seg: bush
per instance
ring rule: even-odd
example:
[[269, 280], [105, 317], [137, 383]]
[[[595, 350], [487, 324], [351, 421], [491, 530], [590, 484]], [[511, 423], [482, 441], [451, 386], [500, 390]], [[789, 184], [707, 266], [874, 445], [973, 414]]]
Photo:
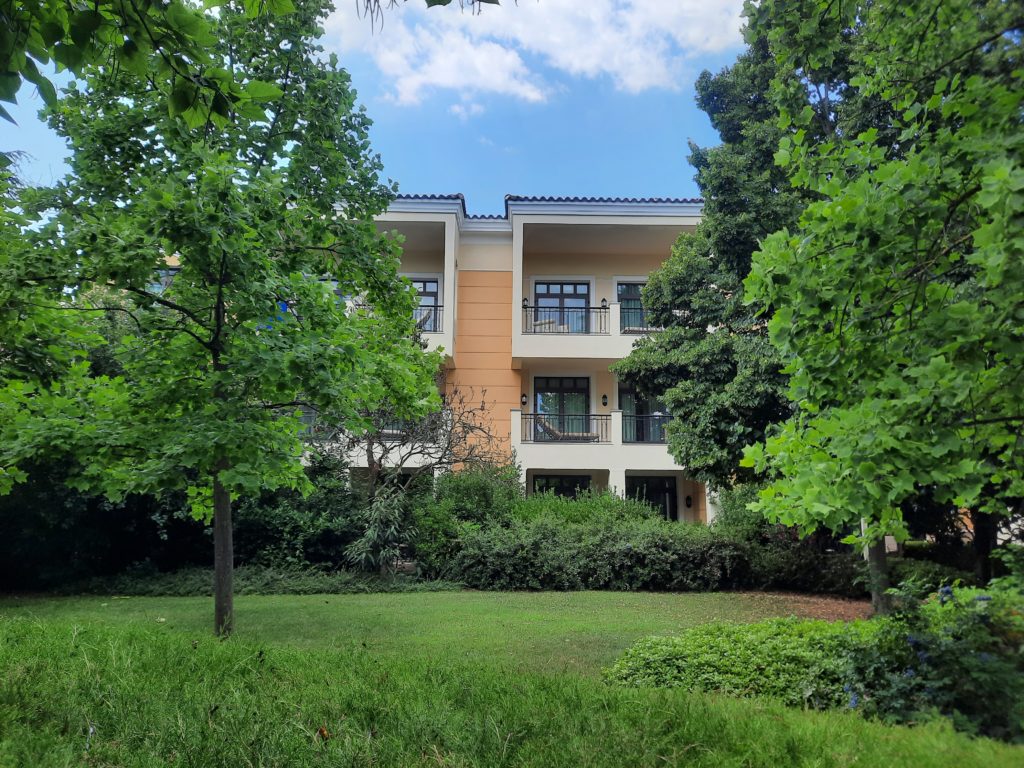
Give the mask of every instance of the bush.
[[453, 561], [460, 550], [465, 532], [474, 530], [484, 523], [501, 523], [510, 521], [514, 505], [524, 497], [517, 466], [477, 466], [442, 475], [436, 479], [433, 496], [422, 499], [413, 509], [413, 518], [418, 533], [412, 545], [421, 571], [434, 576], [441, 576], [449, 572]]
[[450, 573], [471, 588], [513, 590], [549, 589], [564, 590], [590, 589], [686, 591], [727, 589], [745, 584], [750, 574], [745, 549], [728, 537], [698, 525], [671, 523], [652, 518], [632, 519], [603, 518], [584, 523], [568, 522], [550, 514], [531, 520], [515, 520], [506, 527], [493, 525], [466, 532]]
[[608, 682], [636, 686], [673, 687], [775, 698], [792, 705], [832, 708], [842, 706], [889, 722], [910, 724], [942, 718], [959, 730], [1011, 741], [1024, 741], [1024, 596], [1019, 590], [999, 588], [987, 591], [946, 586], [922, 602], [910, 591], [897, 592], [899, 610], [893, 616], [845, 625], [815, 621], [771, 620], [748, 625], [706, 624], [673, 638], [649, 638], [634, 645], [605, 673]]
[[[405, 576], [384, 577], [356, 572], [328, 570], [320, 567], [296, 566], [273, 567], [250, 565], [236, 567], [234, 574], [235, 593], [239, 595], [304, 594], [330, 594], [458, 590], [462, 585], [449, 582], [427, 581]], [[170, 573], [162, 573], [143, 565], [116, 576], [90, 579], [79, 583], [65, 585], [59, 591], [64, 594], [125, 595], [141, 596], [212, 596], [213, 571], [206, 568], [189, 568]]]
[[867, 622], [849, 624], [789, 619], [774, 619], [751, 624], [714, 623], [698, 626], [677, 637], [653, 637], [637, 642], [604, 674], [607, 681], [623, 685], [642, 687], [680, 687], [690, 690], [722, 692], [746, 697], [761, 696], [774, 698], [793, 706], [833, 707], [842, 703], [844, 678], [842, 666], [838, 660], [852, 632], [868, 639], [874, 634], [875, 626]]
[[660, 512], [645, 502], [621, 497], [606, 491], [602, 492], [584, 491], [575, 498], [559, 496], [551, 492], [534, 494], [519, 500], [514, 506], [512, 512], [514, 519], [521, 521], [532, 521], [544, 518], [565, 523], [581, 524], [605, 521], [660, 519]]
[[890, 722], [911, 723], [938, 717], [948, 718], [958, 730], [1013, 741], [1024, 740], [1024, 597], [1019, 591], [967, 589], [945, 586], [922, 603], [912, 591], [897, 592], [898, 610], [892, 617], [879, 622], [879, 632], [873, 644], [852, 644], [846, 654], [848, 682], [851, 693], [851, 706]]
[[958, 583], [969, 586], [975, 584], [975, 577], [972, 573], [950, 566], [931, 561], [901, 558], [891, 558], [889, 562], [890, 570], [890, 582], [921, 597], [936, 591], [941, 587]]
[[341, 461], [329, 456], [314, 455], [306, 472], [315, 489], [306, 499], [296, 492], [285, 490], [265, 494], [253, 499], [244, 499], [237, 506], [234, 516], [235, 530], [234, 535], [236, 562], [264, 566], [287, 567], [308, 564], [337, 568], [343, 566], [345, 549], [364, 533], [365, 528], [360, 518], [361, 502], [349, 489], [347, 466]]

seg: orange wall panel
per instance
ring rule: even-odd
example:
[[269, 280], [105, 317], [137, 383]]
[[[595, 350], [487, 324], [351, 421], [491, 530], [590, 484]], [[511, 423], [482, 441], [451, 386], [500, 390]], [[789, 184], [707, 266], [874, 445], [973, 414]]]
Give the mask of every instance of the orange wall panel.
[[460, 271], [457, 292], [457, 317], [454, 367], [448, 371], [448, 383], [479, 392], [491, 410], [493, 434], [504, 439], [509, 438], [510, 422], [509, 409], [518, 407], [521, 394], [521, 378], [519, 372], [511, 369], [512, 272], [480, 271]]
[[[508, 286], [511, 291], [512, 277], [511, 271], [483, 271], [461, 270], [459, 273], [459, 281], [460, 287], [492, 286]], [[509, 303], [511, 303], [511, 292], [509, 294]]]

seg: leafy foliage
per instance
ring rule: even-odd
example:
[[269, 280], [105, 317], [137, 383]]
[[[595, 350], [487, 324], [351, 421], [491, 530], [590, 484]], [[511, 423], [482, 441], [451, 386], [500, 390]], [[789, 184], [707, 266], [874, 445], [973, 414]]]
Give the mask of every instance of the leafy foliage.
[[775, 698], [792, 706], [827, 708], [844, 703], [842, 654], [851, 632], [870, 642], [878, 628], [877, 624], [858, 622], [848, 626], [840, 622], [812, 621], [792, 619], [772, 619], [751, 624], [710, 623], [688, 630], [678, 637], [652, 637], [635, 643], [605, 674], [605, 679], [616, 684], [643, 687], [680, 687], [693, 690]]
[[359, 516], [361, 535], [344, 550], [347, 561], [365, 570], [394, 573], [398, 563], [416, 536], [416, 531], [412, 524], [400, 494], [392, 489], [379, 489]]
[[1024, 493], [1019, 385], [1024, 357], [1024, 221], [1021, 217], [1024, 185], [1020, 40], [1024, 19], [1014, 4], [960, 0], [834, 4], [809, 0], [802, 2], [765, 2], [750, 11], [754, 28], [764, 23], [781, 68], [808, 73], [847, 60], [847, 77], [839, 82], [848, 100], [875, 104], [892, 117], [890, 130], [841, 131], [814, 141], [815, 116], [791, 105], [800, 83], [774, 83], [787, 134], [780, 142], [776, 162], [788, 169], [795, 185], [820, 199], [805, 210], [798, 227], [767, 238], [746, 283], [749, 300], [772, 315], [768, 325], [773, 343], [787, 360], [796, 414], [745, 457], [748, 466], [776, 477], [757, 504], [768, 515], [809, 532], [823, 526], [838, 531], [863, 517], [865, 539], [906, 535], [901, 503], [926, 488], [940, 501], [996, 515], [1019, 510]]
[[698, 525], [671, 523], [656, 519], [630, 519], [611, 515], [579, 523], [552, 514], [529, 520], [516, 520], [506, 527], [491, 525], [465, 533], [450, 576], [478, 589], [576, 590], [581, 589], [704, 591], [730, 588], [746, 582], [748, 565], [743, 545]]
[[1019, 592], [998, 589], [989, 592], [945, 586], [922, 603], [909, 592], [899, 593], [898, 611], [890, 617], [849, 624], [775, 619], [748, 625], [711, 624], [691, 629], [677, 637], [653, 637], [634, 644], [605, 674], [610, 682], [634, 686], [672, 687], [776, 698], [792, 706], [808, 706], [820, 709], [843, 707], [891, 722], [913, 723], [946, 718], [959, 730], [1012, 741], [1024, 738], [1024, 600]]
[[[133, 323], [132, 331], [108, 344], [121, 374], [93, 376], [82, 349], [71, 349], [72, 360], [53, 381], [11, 380], [0, 395], [1, 465], [9, 470], [0, 485], [10, 487], [18, 463], [28, 457], [75, 456], [81, 468], [75, 486], [116, 499], [126, 493], [187, 492], [196, 516], [214, 515], [216, 563], [224, 593], [218, 592], [218, 630], [230, 627], [231, 499], [277, 488], [310, 489], [300, 461], [304, 450], [300, 406], [309, 406], [340, 424], [353, 423], [377, 401], [400, 403], [413, 415], [431, 409], [438, 399], [431, 378], [438, 361], [413, 342], [412, 288], [398, 277], [395, 247], [377, 233], [371, 217], [385, 208], [392, 190], [379, 182], [380, 162], [368, 149], [366, 114], [355, 109], [348, 77], [316, 42], [327, 4], [308, 0], [273, 24], [255, 26], [237, 5], [223, 6], [218, 18], [216, 56], [224, 62], [244, 61], [249, 79], [277, 83], [275, 101], [261, 117], [212, 133], [171, 117], [157, 96], [129, 72], [92, 72], [86, 91], [72, 89], [51, 118], [73, 147], [72, 176], [37, 206], [54, 206], [56, 215], [28, 236], [37, 246], [5, 255], [0, 270], [15, 306], [44, 305], [51, 313], [87, 318], [98, 312], [124, 313]], [[365, 296], [373, 311], [347, 313], [334, 290]]]
[[673, 417], [668, 430], [669, 449], [678, 463], [687, 467], [695, 477], [720, 489], [750, 478], [750, 472], [739, 468], [742, 448], [764, 437], [766, 428], [789, 415], [782, 360], [768, 341], [764, 322], [742, 303], [741, 281], [748, 272], [751, 256], [764, 236], [795, 221], [806, 195], [786, 184], [785, 173], [772, 163], [780, 134], [777, 109], [766, 95], [777, 68], [762, 32], [731, 67], [713, 75], [705, 70], [696, 83], [698, 107], [705, 111], [724, 142], [715, 148], [701, 148], [691, 143], [690, 163], [697, 169], [696, 181], [706, 202], [696, 232], [681, 235], [668, 262], [651, 275], [642, 297], [651, 324], [665, 329], [638, 341], [631, 354], [612, 369], [645, 393], [662, 398]]

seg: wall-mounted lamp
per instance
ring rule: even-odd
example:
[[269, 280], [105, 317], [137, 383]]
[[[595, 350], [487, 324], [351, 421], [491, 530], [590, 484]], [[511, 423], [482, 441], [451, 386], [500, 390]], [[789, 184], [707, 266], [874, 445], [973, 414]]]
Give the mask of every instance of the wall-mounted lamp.
[[601, 403], [603, 407], [607, 407], [608, 403], [608, 398], [607, 394], [603, 394], [601, 399]]
[[601, 308], [606, 310], [608, 306], [608, 302], [607, 298], [602, 298], [601, 303]]
[[525, 408], [527, 404], [528, 400], [527, 396], [524, 392], [521, 396], [521, 401], [520, 399], [521, 406]]
[[522, 301], [522, 306], [524, 309], [529, 307], [529, 302], [528, 298], [524, 297]]
[[685, 499], [685, 506], [690, 509], [693, 505], [693, 500], [692, 496], [686, 496]]

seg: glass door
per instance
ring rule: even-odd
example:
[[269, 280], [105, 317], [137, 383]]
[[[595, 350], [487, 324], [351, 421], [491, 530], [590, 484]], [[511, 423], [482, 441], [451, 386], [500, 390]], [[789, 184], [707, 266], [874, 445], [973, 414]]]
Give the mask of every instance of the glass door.
[[646, 328], [646, 321], [641, 299], [641, 293], [645, 283], [617, 283], [617, 296], [620, 307], [621, 326], [620, 331], [624, 333], [637, 332]]
[[578, 439], [590, 433], [589, 422], [590, 380], [586, 377], [535, 377], [534, 382], [535, 410], [535, 440], [567, 440]]
[[623, 442], [658, 443], [666, 442], [665, 425], [668, 420], [668, 412], [663, 402], [658, 398], [641, 396], [630, 384], [619, 382], [619, 407], [622, 412], [623, 434]]
[[584, 334], [589, 333], [589, 282], [536, 282], [535, 287], [535, 307], [534, 326], [539, 329], [547, 327], [548, 332], [575, 333]]
[[648, 476], [626, 476], [626, 496], [647, 503], [656, 508], [661, 510], [666, 520], [679, 521], [676, 477]]
[[438, 307], [439, 303], [439, 281], [435, 279], [412, 279], [411, 281], [418, 294], [419, 300], [419, 305], [415, 312], [415, 319], [420, 330], [427, 332], [438, 332], [440, 328]]

